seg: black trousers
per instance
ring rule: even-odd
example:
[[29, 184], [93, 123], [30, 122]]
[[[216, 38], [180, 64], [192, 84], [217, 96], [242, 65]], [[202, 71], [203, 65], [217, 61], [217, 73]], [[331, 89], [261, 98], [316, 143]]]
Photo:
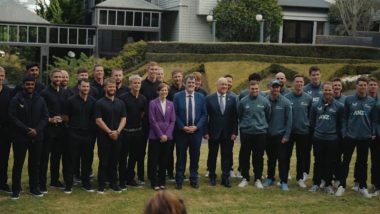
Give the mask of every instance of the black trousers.
[[371, 183], [378, 189], [380, 189], [380, 140], [378, 137], [370, 144], [371, 158]]
[[292, 155], [293, 147], [295, 143], [296, 145], [296, 159], [297, 157], [296, 166], [296, 170], [297, 172], [296, 177], [297, 181], [303, 178], [303, 173], [305, 172], [309, 174], [310, 166], [311, 153], [312, 141], [309, 134], [305, 135], [297, 134], [291, 134], [290, 138], [288, 143], [290, 147], [288, 148], [290, 153], [289, 162]]
[[119, 169], [119, 181], [120, 185], [124, 185], [126, 183], [127, 179], [127, 162], [129, 154], [129, 147], [127, 139], [127, 133], [124, 131], [122, 131], [121, 134], [121, 146], [120, 150]]
[[[62, 124], [56, 126], [49, 124], [45, 130], [45, 136], [42, 147], [41, 159], [40, 168], [40, 186], [45, 188], [47, 181], [47, 173], [49, 160], [50, 158], [50, 167], [51, 183], [59, 182], [60, 172], [60, 167], [62, 155], [63, 155], [66, 142], [64, 141], [67, 139], [65, 135], [66, 134], [64, 125]], [[65, 168], [65, 162], [63, 162], [63, 168]]]
[[249, 171], [250, 169], [250, 163], [251, 153], [252, 155], [252, 163], [254, 171], [254, 180], [261, 179], [263, 171], [263, 157], [267, 138], [266, 134], [256, 134], [258, 135], [241, 133], [241, 150], [240, 154], [242, 175], [248, 182], [250, 179]]
[[98, 135], [98, 155], [99, 159], [98, 174], [98, 178], [99, 188], [105, 188], [105, 185], [107, 178], [108, 171], [110, 173], [109, 177], [111, 185], [115, 185], [117, 182], [118, 175], [117, 174], [117, 169], [119, 161], [120, 150], [121, 144], [120, 139], [116, 140], [117, 141], [112, 140], [107, 136], [102, 133]]
[[172, 143], [169, 141], [162, 143], [158, 140], [151, 140], [153, 139], [149, 140], [148, 158], [150, 161], [151, 166], [149, 167], [150, 171], [149, 175], [150, 173], [151, 179], [150, 177], [151, 185], [152, 187], [166, 185], [166, 178], [165, 180], [168, 160], [168, 156], [170, 149], [170, 147]]
[[168, 161], [167, 169], [167, 173], [169, 177], [174, 177], [174, 171], [175, 167], [174, 162], [175, 164], [174, 159], [174, 153], [175, 145], [175, 141], [171, 141], [169, 146]]
[[8, 175], [8, 164], [10, 152], [11, 144], [11, 138], [10, 131], [8, 128], [4, 127], [0, 127], [0, 187], [3, 187], [7, 185]]
[[67, 186], [72, 187], [73, 183], [73, 178], [76, 170], [77, 164], [78, 159], [80, 167], [82, 184], [87, 186], [90, 182], [90, 177], [89, 179], [90, 174], [91, 164], [91, 154], [93, 153], [92, 144], [93, 134], [89, 131], [85, 131], [70, 129], [68, 132], [69, 136], [68, 137], [68, 142], [67, 146], [68, 148], [67, 159], [66, 163], [67, 173], [64, 173], [65, 182]]
[[21, 141], [15, 140], [13, 144], [14, 163], [12, 173], [12, 192], [20, 192], [21, 188], [21, 180], [22, 170], [24, 163], [27, 150], [28, 152], [28, 166], [29, 182], [29, 186], [31, 190], [38, 188], [39, 182], [40, 158], [41, 157], [42, 143], [41, 141], [27, 140], [29, 141]]
[[291, 150], [292, 146], [289, 142], [285, 143], [286, 144], [281, 143], [282, 137], [283, 139], [282, 135], [278, 135], [274, 136], [268, 136], [268, 138], [266, 146], [266, 151], [268, 159], [267, 162], [267, 178], [273, 180], [274, 182], [275, 178], [275, 174], [276, 164], [278, 160], [278, 165], [280, 178], [280, 182], [287, 183], [288, 179], [288, 173], [290, 165]]
[[226, 137], [222, 135], [217, 139], [209, 139], [208, 143], [209, 147], [209, 155], [208, 160], [209, 175], [210, 179], [215, 179], [216, 177], [216, 165], [219, 147], [220, 145], [221, 153], [221, 161], [222, 177], [223, 179], [227, 179], [229, 178], [229, 174], [231, 167], [231, 157], [232, 153], [233, 141], [227, 137]]
[[348, 138], [344, 140], [345, 145], [344, 148], [343, 160], [342, 165], [342, 172], [340, 180], [343, 187], [345, 188], [346, 186], [346, 181], [349, 171], [349, 167], [353, 152], [356, 146], [357, 158], [357, 167], [355, 167], [357, 177], [356, 178], [360, 188], [367, 188], [367, 182], [366, 184], [367, 176], [368, 159], [369, 145], [370, 145], [372, 141], [371, 139], [363, 140], [356, 140]]
[[140, 160], [145, 158], [145, 147], [146, 149], [145, 139], [142, 131], [138, 131], [134, 132], [127, 132], [125, 136], [125, 141], [127, 142], [128, 148], [128, 161], [127, 165], [126, 178], [127, 182], [134, 180], [135, 176], [135, 169], [136, 165]]
[[338, 150], [339, 145], [337, 140], [333, 140], [313, 139], [313, 147], [315, 159], [315, 164], [313, 176], [313, 182], [314, 184], [319, 186], [321, 182], [321, 179], [324, 179], [326, 183], [326, 186], [331, 186], [332, 184], [333, 174], [335, 167], [336, 169], [337, 160], [336, 158]]

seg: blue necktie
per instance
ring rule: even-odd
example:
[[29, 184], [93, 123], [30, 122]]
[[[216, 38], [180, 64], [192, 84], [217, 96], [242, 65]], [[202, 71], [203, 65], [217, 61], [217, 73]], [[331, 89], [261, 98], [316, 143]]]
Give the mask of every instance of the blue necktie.
[[193, 124], [193, 111], [192, 107], [193, 109], [192, 100], [192, 95], [189, 95], [188, 98], [189, 98], [188, 103], [188, 109], [187, 107], [188, 114], [188, 126], [192, 126]]

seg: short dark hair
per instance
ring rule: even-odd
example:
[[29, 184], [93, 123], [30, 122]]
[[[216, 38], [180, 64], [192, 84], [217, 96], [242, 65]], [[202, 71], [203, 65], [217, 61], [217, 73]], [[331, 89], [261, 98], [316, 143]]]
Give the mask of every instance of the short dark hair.
[[172, 77], [176, 74], [179, 73], [183, 75], [183, 73], [182, 69], [178, 68], [176, 68], [172, 71], [172, 75], [171, 73]]
[[169, 85], [167, 83], [163, 82], [159, 84], [157, 88], [157, 92], [161, 90], [161, 89], [165, 87], [169, 90]]
[[261, 81], [261, 75], [258, 73], [253, 73], [249, 75], [248, 80], [249, 81], [253, 80], [257, 81]]
[[233, 79], [232, 75], [228, 74], [223, 77], [225, 78], [229, 78]]
[[95, 64], [93, 68], [93, 70], [94, 72], [96, 68], [99, 67], [103, 67], [104, 69], [104, 66], [100, 64]]
[[86, 78], [81, 78], [83, 79], [79, 79], [77, 82], [78, 86], [79, 85], [83, 82], [90, 83], [90, 81]]
[[356, 84], [359, 84], [359, 82], [366, 82], [368, 85], [368, 79], [366, 77], [362, 76], [361, 76], [356, 80]]
[[186, 83], [188, 79], [195, 80], [196, 80], [196, 77], [192, 74], [188, 74], [190, 75], [186, 75], [184, 79], [185, 84]]
[[88, 70], [86, 68], [82, 67], [77, 69], [77, 74], [86, 73], [88, 73]]
[[22, 83], [24, 84], [26, 82], [30, 81], [34, 81], [35, 82], [36, 81], [35, 77], [31, 76], [32, 75], [28, 75], [24, 77]]
[[251, 82], [250, 80], [248, 86], [259, 85], [259, 82], [255, 80], [251, 80]]
[[369, 80], [369, 82], [374, 82], [378, 83], [378, 82], [377, 78], [373, 77], [370, 77]]
[[340, 78], [338, 77], [336, 77], [332, 79], [331, 82], [342, 82]]
[[39, 68], [39, 64], [37, 63], [28, 63], [26, 66], [26, 70], [28, 70], [33, 67], [35, 67], [35, 66]]
[[323, 83], [323, 87], [326, 85], [328, 85], [332, 86], [333, 85], [331, 81], [327, 81]]
[[300, 74], [295, 74], [293, 77], [293, 79], [295, 79], [299, 77], [302, 78], [304, 78], [304, 75]]
[[311, 66], [309, 69], [309, 75], [313, 74], [311, 73], [315, 71], [320, 71], [320, 68], [317, 66]]

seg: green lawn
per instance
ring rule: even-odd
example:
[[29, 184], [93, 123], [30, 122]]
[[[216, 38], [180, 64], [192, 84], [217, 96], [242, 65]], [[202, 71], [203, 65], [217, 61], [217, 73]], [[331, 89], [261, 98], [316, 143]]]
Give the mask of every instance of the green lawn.
[[[232, 183], [233, 187], [229, 189], [225, 188], [218, 184], [215, 188], [208, 185], [208, 179], [204, 177], [206, 165], [207, 153], [207, 144], [203, 144], [202, 147], [200, 163], [200, 188], [196, 190], [191, 188], [188, 183], [184, 183], [184, 188], [180, 191], [174, 190], [174, 183], [168, 183], [168, 189], [178, 195], [183, 197], [187, 206], [189, 213], [380, 213], [380, 197], [373, 198], [369, 200], [362, 197], [357, 193], [349, 190], [344, 197], [340, 198], [326, 195], [324, 192], [313, 193], [297, 188], [295, 180], [295, 156], [292, 160], [291, 174], [293, 178], [289, 182], [290, 192], [283, 192], [276, 187], [272, 187], [262, 190], [257, 190], [253, 185], [252, 180], [249, 187], [242, 189], [237, 187], [239, 179], [232, 179]], [[74, 187], [72, 195], [66, 195], [60, 190], [49, 188], [49, 193], [42, 198], [35, 198], [27, 194], [27, 188], [28, 184], [27, 175], [26, 164], [25, 164], [22, 182], [24, 190], [19, 200], [15, 201], [10, 200], [8, 196], [2, 193], [0, 196], [0, 213], [123, 213], [141, 213], [147, 200], [155, 193], [147, 183], [143, 189], [135, 189], [131, 188], [127, 191], [119, 194], [108, 191], [103, 195], [99, 195], [95, 193], [87, 193], [83, 191], [78, 187]], [[236, 144], [234, 151], [235, 170], [236, 168], [239, 148], [240, 144]], [[352, 169], [347, 184], [351, 186], [352, 182]], [[311, 184], [311, 180], [307, 180], [308, 188]], [[97, 157], [94, 166], [97, 166]], [[220, 168], [217, 173], [220, 175]], [[93, 181], [94, 185], [97, 181]]]

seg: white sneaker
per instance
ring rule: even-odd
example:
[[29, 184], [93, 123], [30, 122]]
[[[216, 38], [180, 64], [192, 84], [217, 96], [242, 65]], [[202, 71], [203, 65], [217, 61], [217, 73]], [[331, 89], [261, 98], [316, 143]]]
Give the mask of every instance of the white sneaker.
[[333, 186], [335, 187], [333, 188], [339, 188], [340, 184], [341, 184], [339, 180], [337, 180], [335, 181]]
[[355, 182], [352, 188], [352, 190], [358, 192], [359, 190], [359, 183], [357, 182]]
[[230, 176], [231, 178], [235, 178], [236, 176], [233, 170], [230, 170]]
[[236, 177], [241, 179], [242, 177], [243, 179], [241, 172], [242, 171], [238, 171], [237, 175], [236, 176]]
[[302, 188], [306, 188], [307, 187], [303, 179], [299, 179], [297, 182], [299, 187]]
[[322, 189], [325, 188], [326, 184], [326, 181], [322, 179], [320, 185], [321, 190]]
[[205, 177], [209, 177], [209, 171], [206, 171]]
[[308, 175], [305, 171], [303, 174], [303, 181], [306, 181], [308, 179]]
[[325, 188], [325, 192], [329, 195], [334, 195], [334, 191], [332, 187], [333, 186], [328, 186]]
[[335, 196], [339, 197], [343, 196], [345, 192], [345, 188], [342, 187], [344, 186], [339, 186], [336, 192], [335, 191]]
[[359, 190], [360, 194], [364, 197], [366, 198], [370, 198], [368, 199], [372, 198], [372, 197], [371, 193], [370, 195], [367, 189], [366, 188], [362, 188], [360, 189]]
[[316, 192], [321, 188], [317, 185], [314, 185], [308, 190], [311, 192]]
[[255, 183], [256, 188], [260, 189], [264, 189], [264, 187], [260, 179], [257, 179]]
[[241, 179], [243, 180], [239, 183], [238, 187], [239, 187], [243, 188], [248, 186], [248, 182], [247, 179], [243, 178], [245, 179]]
[[376, 197], [380, 195], [380, 190], [377, 190], [373, 192], [372, 195], [374, 197]]

